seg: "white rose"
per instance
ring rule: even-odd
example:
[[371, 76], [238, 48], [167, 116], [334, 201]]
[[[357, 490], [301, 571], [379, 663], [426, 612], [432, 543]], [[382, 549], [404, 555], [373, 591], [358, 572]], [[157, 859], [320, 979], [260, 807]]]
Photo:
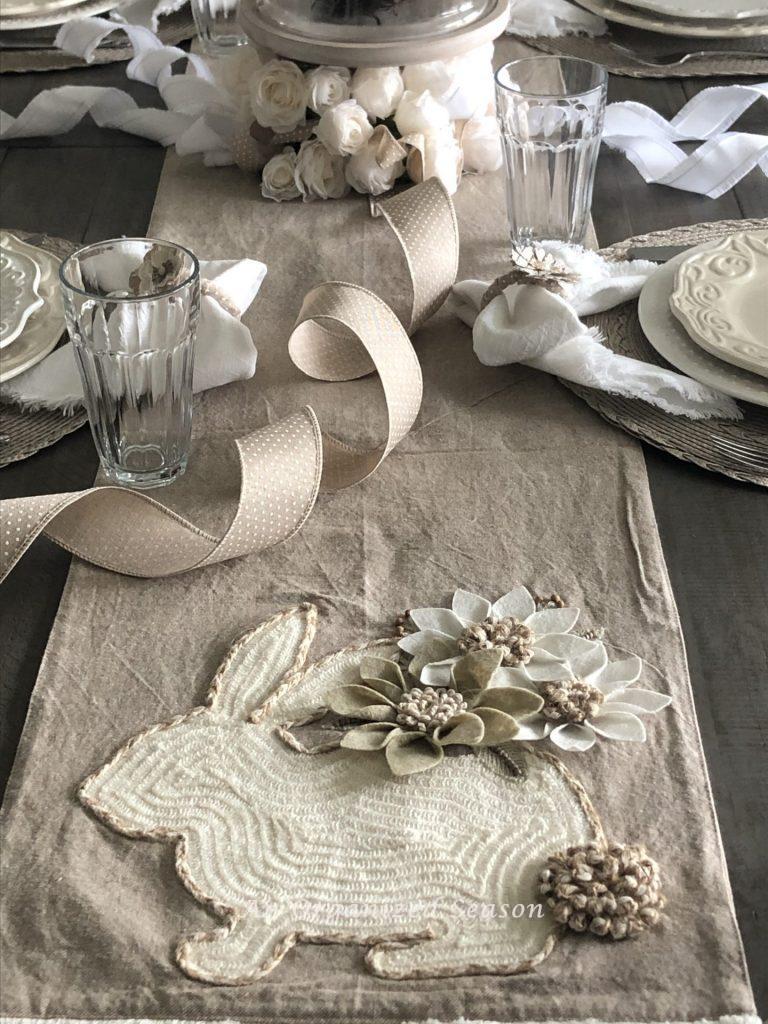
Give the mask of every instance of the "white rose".
[[404, 90], [403, 80], [398, 67], [382, 67], [380, 68], [361, 68], [355, 71], [351, 84], [351, 94], [371, 118], [386, 119], [394, 113], [402, 97]]
[[484, 116], [471, 119], [466, 122], [461, 134], [461, 146], [464, 157], [464, 165], [467, 170], [482, 173], [495, 171], [501, 166], [502, 156], [499, 128], [494, 117]]
[[308, 89], [308, 105], [312, 111], [319, 115], [349, 98], [350, 70], [340, 67], [321, 66], [312, 69], [306, 73], [305, 78]]
[[346, 179], [357, 192], [374, 195], [380, 195], [393, 187], [394, 183], [404, 172], [404, 159], [408, 151], [393, 137], [386, 125], [379, 125], [363, 147], [347, 161], [345, 168]]
[[442, 182], [449, 194], [456, 193], [463, 168], [463, 153], [454, 133], [453, 128], [449, 126], [438, 131], [425, 134], [417, 133], [404, 137], [401, 141], [411, 146], [406, 163], [406, 170], [412, 181], [419, 183], [435, 176]]
[[279, 133], [291, 131], [306, 121], [307, 89], [303, 74], [296, 64], [288, 60], [272, 59], [257, 69], [250, 81], [250, 94], [253, 113], [258, 123]]
[[448, 126], [450, 120], [447, 110], [426, 90], [420, 93], [407, 90], [403, 94], [395, 114], [395, 122], [401, 137], [413, 133], [425, 133], [438, 131]]
[[278, 154], [272, 157], [263, 168], [262, 175], [261, 190], [264, 197], [278, 202], [298, 198], [301, 194], [296, 184], [295, 178], [297, 159], [296, 154], [292, 147], [287, 146]]
[[320, 140], [315, 139], [302, 143], [297, 156], [295, 174], [295, 183], [305, 201], [316, 199], [340, 198], [345, 195], [349, 187], [344, 176], [344, 161], [342, 157], [332, 154]]
[[363, 108], [353, 100], [349, 99], [326, 111], [321, 117], [315, 129], [315, 134], [333, 154], [349, 155], [358, 151], [368, 140], [373, 132], [373, 128]]
[[403, 74], [406, 89], [419, 93], [427, 91], [446, 109], [451, 120], [471, 118], [475, 115], [486, 115], [492, 107], [494, 89], [492, 63], [492, 49], [485, 46], [461, 56], [444, 61], [437, 61], [404, 67]]

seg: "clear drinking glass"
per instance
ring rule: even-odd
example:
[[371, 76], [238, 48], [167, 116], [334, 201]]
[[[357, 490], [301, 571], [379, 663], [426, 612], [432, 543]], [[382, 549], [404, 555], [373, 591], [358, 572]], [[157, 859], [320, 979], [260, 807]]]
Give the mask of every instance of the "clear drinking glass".
[[588, 61], [569, 57], [538, 56], [513, 61], [500, 68], [496, 75], [497, 116], [501, 130], [506, 172], [506, 187], [509, 228], [513, 243], [523, 244], [540, 239], [557, 239], [578, 243], [582, 241], [588, 224], [594, 178], [603, 125], [607, 86], [607, 73], [603, 67]]
[[238, 19], [238, 0], [191, 0], [191, 7], [198, 35], [205, 52], [211, 55], [228, 53], [234, 48], [245, 44], [249, 41], [240, 27]]
[[111, 481], [140, 488], [162, 486], [184, 473], [187, 464], [191, 431], [194, 343], [199, 313], [200, 289], [198, 260], [189, 250], [171, 243], [149, 239], [119, 239], [100, 242], [77, 250], [62, 263], [60, 277], [66, 320], [82, 382], [91, 428], [103, 469]]

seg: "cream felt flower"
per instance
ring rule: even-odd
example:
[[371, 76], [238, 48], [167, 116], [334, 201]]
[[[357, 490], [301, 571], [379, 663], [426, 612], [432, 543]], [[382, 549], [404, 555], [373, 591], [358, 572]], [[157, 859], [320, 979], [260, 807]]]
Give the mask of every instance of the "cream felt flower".
[[590, 749], [599, 738], [621, 741], [643, 742], [646, 737], [645, 726], [639, 716], [654, 714], [671, 704], [670, 696], [658, 692], [634, 686], [642, 672], [642, 660], [635, 656], [619, 661], [609, 662], [603, 645], [596, 645], [592, 651], [573, 657], [566, 662], [571, 678], [560, 672], [563, 678], [519, 684], [540, 695], [544, 701], [541, 711], [521, 724], [515, 739], [534, 740], [549, 737], [554, 744], [566, 751], [584, 751]]
[[561, 666], [569, 658], [588, 653], [600, 644], [570, 634], [579, 616], [579, 609], [563, 607], [537, 609], [536, 602], [528, 590], [521, 585], [492, 603], [483, 597], [462, 589], [455, 591], [451, 608], [422, 608], [409, 611], [410, 617], [417, 630], [398, 641], [400, 648], [414, 657], [409, 671], [427, 685], [447, 685], [450, 678], [451, 666], [466, 653], [477, 650], [498, 649], [502, 655], [500, 672], [508, 685], [518, 685], [520, 680], [550, 680], [558, 676], [554, 666]]
[[408, 685], [398, 664], [388, 659], [372, 656], [364, 659], [360, 666], [361, 683], [341, 686], [329, 694], [328, 705], [335, 714], [364, 723], [347, 730], [340, 741], [342, 747], [369, 752], [381, 751], [394, 775], [410, 775], [434, 767], [443, 760], [445, 747], [453, 745], [484, 747], [504, 743], [514, 738], [519, 728], [519, 719], [535, 714], [544, 704], [538, 695], [525, 688], [490, 685], [501, 663], [501, 651], [474, 651], [456, 661], [451, 669], [448, 687], [414, 686]]

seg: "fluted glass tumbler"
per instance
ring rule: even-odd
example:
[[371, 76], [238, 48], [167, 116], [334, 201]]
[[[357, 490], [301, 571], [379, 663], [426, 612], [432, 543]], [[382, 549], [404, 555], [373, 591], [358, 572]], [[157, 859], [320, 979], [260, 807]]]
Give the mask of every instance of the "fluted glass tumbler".
[[60, 275], [66, 321], [81, 378], [92, 432], [105, 475], [113, 482], [139, 488], [161, 487], [184, 473], [188, 459], [192, 418], [192, 382], [195, 336], [199, 314], [200, 289], [198, 261], [190, 251], [178, 245], [150, 239], [119, 239], [92, 244], [73, 253], [61, 264]]
[[509, 62], [496, 73], [496, 104], [503, 145], [506, 175], [506, 193], [510, 234], [513, 244], [524, 244], [543, 239], [555, 239], [578, 243], [582, 242], [588, 225], [594, 179], [603, 126], [608, 75], [602, 66], [581, 59], [551, 56], [538, 56]]
[[239, 0], [191, 0], [191, 8], [199, 39], [206, 53], [210, 55], [223, 55], [231, 52], [234, 48], [247, 44], [248, 39], [240, 27], [238, 19]]

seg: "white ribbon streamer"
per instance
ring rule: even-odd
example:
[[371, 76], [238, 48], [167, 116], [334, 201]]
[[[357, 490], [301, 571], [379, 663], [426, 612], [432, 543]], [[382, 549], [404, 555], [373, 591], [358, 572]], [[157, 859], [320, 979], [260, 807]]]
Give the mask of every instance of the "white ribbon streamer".
[[[755, 101], [768, 98], [768, 82], [749, 85], [733, 85], [708, 88], [696, 95], [669, 121], [645, 105], [630, 101], [609, 104], [606, 113], [603, 141], [609, 146], [620, 150], [634, 165], [646, 182], [660, 184], [717, 198], [725, 193], [755, 167], [759, 167], [768, 175], [768, 136], [728, 130]], [[676, 143], [702, 140], [704, 144], [688, 156]]]
[[[235, 106], [232, 97], [214, 81], [210, 68], [203, 58], [174, 46], [165, 46], [148, 27], [113, 22], [104, 18], [91, 17], [67, 22], [59, 31], [55, 42], [58, 47], [89, 62], [105, 38], [114, 31], [126, 32], [135, 54], [126, 67], [126, 77], [157, 88], [167, 109], [140, 108], [126, 92], [115, 88], [66, 86], [40, 92], [16, 118], [0, 110], [0, 140], [67, 133], [88, 113], [99, 126], [117, 129], [156, 141], [164, 146], [175, 145], [180, 155], [202, 154], [207, 164], [221, 165], [234, 162], [229, 146], [228, 129], [234, 127]], [[185, 63], [184, 72], [174, 74], [173, 67], [181, 61]], [[212, 126], [209, 115], [216, 113], [216, 130]]]
[[[129, 95], [117, 89], [68, 86], [41, 92], [16, 119], [0, 110], [0, 140], [66, 133], [89, 113], [100, 126], [120, 129], [175, 148], [180, 155], [201, 154], [207, 166], [233, 163], [230, 141], [236, 125], [236, 99], [215, 82], [205, 59], [172, 46], [165, 46], [148, 27], [95, 18], [76, 19], [63, 25], [57, 36], [58, 47], [89, 62], [106, 36], [115, 31], [126, 31], [135, 53], [126, 70], [128, 78], [156, 86], [167, 109], [141, 109]], [[768, 82], [707, 88], [688, 102], [670, 122], [644, 104], [628, 101], [608, 105], [603, 142], [625, 154], [646, 181], [718, 198], [756, 166], [768, 175], [768, 136], [728, 130], [755, 101], [768, 99]], [[676, 144], [683, 141], [703, 141], [702, 145], [689, 156]], [[182, 60], [186, 62], [184, 73], [174, 75], [172, 67]]]

